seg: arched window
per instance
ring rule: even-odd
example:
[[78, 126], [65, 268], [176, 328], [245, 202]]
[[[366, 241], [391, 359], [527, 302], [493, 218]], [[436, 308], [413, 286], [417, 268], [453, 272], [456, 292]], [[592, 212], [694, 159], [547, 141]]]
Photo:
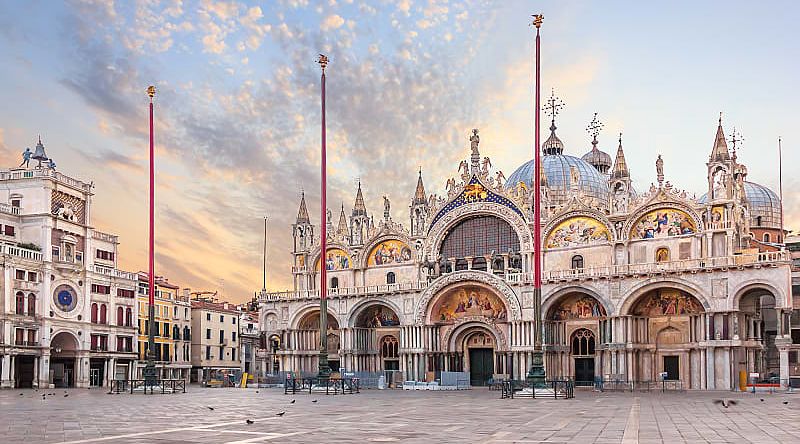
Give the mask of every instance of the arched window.
[[[441, 255], [444, 260], [456, 258], [455, 270], [467, 269], [466, 257], [482, 258], [493, 253], [499, 254], [520, 251], [520, 244], [518, 236], [509, 223], [497, 216], [479, 216], [463, 220], [456, 224], [449, 232], [442, 243]], [[473, 269], [477, 265], [486, 271], [486, 263], [484, 258], [478, 263], [473, 262]]]
[[124, 326], [124, 311], [123, 307], [118, 307], [117, 312], [117, 325], [120, 326]]
[[184, 326], [183, 333], [183, 337], [185, 341], [189, 341], [191, 339], [190, 330], [188, 326]]
[[658, 249], [657, 249], [655, 257], [655, 262], [668, 262], [670, 259], [670, 253], [668, 248], [663, 247]]
[[101, 304], [100, 307], [100, 324], [106, 324], [107, 322], [107, 309], [106, 304]]
[[35, 316], [36, 312], [36, 295], [32, 293], [31, 292], [28, 296], [27, 307], [27, 314], [30, 316]]
[[757, 216], [756, 219], [756, 226], [760, 226], [759, 227], [762, 225], [762, 216]]
[[176, 340], [180, 340], [181, 338], [180, 334], [180, 330], [178, 326], [174, 324], [173, 329], [173, 339]]
[[584, 267], [584, 259], [582, 255], [576, 255], [572, 257], [571, 264], [571, 268], [574, 269], [583, 269]]
[[337, 277], [332, 277], [330, 281], [330, 287], [331, 289], [335, 289], [339, 287], [339, 281]]
[[24, 300], [25, 298], [23, 293], [21, 292], [17, 292], [16, 295], [16, 314], [20, 315], [24, 315], [25, 305]]
[[91, 310], [91, 323], [97, 323], [98, 319], [98, 307], [97, 303], [92, 303]]
[[580, 356], [595, 355], [595, 339], [594, 334], [591, 330], [585, 329], [580, 329], [573, 333], [572, 344], [572, 354]]
[[393, 336], [384, 336], [381, 340], [380, 349], [382, 358], [398, 358], [398, 354], [399, 346], [398, 340]]
[[769, 233], [764, 233], [763, 237], [763, 241], [766, 242], [770, 242], [770, 237]]
[[394, 272], [388, 272], [386, 275], [386, 283], [389, 284], [395, 284], [396, 282], [396, 277]]
[[132, 326], [132, 312], [131, 308], [127, 308], [126, 310], [125, 319], [125, 326], [129, 326], [128, 327]]

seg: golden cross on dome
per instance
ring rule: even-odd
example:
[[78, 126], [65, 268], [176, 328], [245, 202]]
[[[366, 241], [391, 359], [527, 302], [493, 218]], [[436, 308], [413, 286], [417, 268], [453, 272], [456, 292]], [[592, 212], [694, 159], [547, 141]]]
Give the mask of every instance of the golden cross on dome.
[[559, 114], [560, 110], [564, 107], [563, 101], [554, 94], [554, 90], [551, 90], [551, 96], [547, 101], [543, 108], [546, 115], [548, 115], [554, 122], [555, 116]]

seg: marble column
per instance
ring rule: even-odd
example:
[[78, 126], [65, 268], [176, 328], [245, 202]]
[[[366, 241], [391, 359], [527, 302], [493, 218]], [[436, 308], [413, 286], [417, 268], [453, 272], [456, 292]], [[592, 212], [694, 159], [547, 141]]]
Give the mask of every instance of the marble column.
[[715, 360], [715, 348], [712, 346], [706, 348], [706, 388], [709, 390], [716, 390], [715, 375], [715, 368], [714, 364]]

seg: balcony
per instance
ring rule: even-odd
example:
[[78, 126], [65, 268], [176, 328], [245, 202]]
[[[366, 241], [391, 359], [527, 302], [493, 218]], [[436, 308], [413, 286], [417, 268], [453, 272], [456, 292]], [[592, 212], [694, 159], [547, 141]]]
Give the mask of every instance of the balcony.
[[[560, 270], [544, 270], [542, 277], [543, 283], [552, 283], [593, 279], [605, 279], [619, 277], [627, 277], [646, 276], [659, 274], [724, 270], [731, 268], [752, 268], [776, 266], [780, 263], [791, 264], [788, 251], [777, 251], [743, 255], [682, 260], [654, 263], [627, 264]], [[327, 293], [329, 297], [338, 297], [424, 290], [428, 285], [427, 281], [367, 286], [329, 288]], [[259, 302], [273, 302], [287, 300], [319, 299], [319, 290], [304, 290], [302, 291], [291, 291], [273, 292], [259, 295]], [[495, 276], [512, 285], [532, 284], [534, 273], [511, 272], [496, 271]]]
[[30, 347], [35, 347], [39, 346], [39, 342], [37, 341], [19, 340], [15, 340], [14, 344], [15, 346]]
[[14, 290], [32, 291], [36, 291], [41, 283], [35, 282], [24, 280], [18, 279], [14, 279]]
[[39, 178], [48, 178], [55, 181], [88, 193], [91, 192], [92, 185], [69, 177], [51, 168], [37, 168], [33, 169], [16, 169], [8, 171], [0, 171], [0, 181], [21, 180]]
[[108, 351], [108, 347], [105, 345], [96, 345], [91, 347], [91, 351], [94, 352], [106, 352]]
[[137, 280], [138, 278], [136, 273], [127, 272], [122, 270], [117, 269], [94, 264], [93, 271], [98, 274], [111, 277], [130, 280]]
[[2, 244], [0, 247], [0, 250], [3, 254], [17, 257], [29, 260], [40, 262], [43, 260], [43, 256], [42, 252], [16, 246]]
[[0, 213], [3, 213], [17, 216], [21, 214], [21, 208], [17, 207], [4, 203], [0, 203]]

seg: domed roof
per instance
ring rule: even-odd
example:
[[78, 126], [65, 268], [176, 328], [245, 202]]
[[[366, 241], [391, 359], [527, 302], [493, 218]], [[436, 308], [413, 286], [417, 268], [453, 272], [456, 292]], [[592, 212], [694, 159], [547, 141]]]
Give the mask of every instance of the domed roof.
[[[764, 186], [756, 183], [745, 181], [744, 186], [751, 221], [750, 222], [751, 226], [755, 227], [780, 229], [781, 215], [781, 203], [779, 198], [775, 192]], [[708, 196], [706, 192], [697, 202], [705, 205], [708, 201]]]
[[594, 146], [590, 151], [580, 158], [593, 166], [600, 171], [604, 173], [610, 169], [612, 165], [612, 160], [610, 155], [598, 149]]
[[[550, 198], [553, 203], [561, 203], [567, 200], [571, 186], [571, 168], [575, 168], [579, 174], [579, 183], [578, 188], [585, 196], [606, 202], [609, 194], [607, 179], [594, 167], [582, 159], [573, 156], [560, 154], [542, 156], [542, 168], [550, 194]], [[530, 160], [519, 167], [514, 173], [510, 175], [506, 183], [507, 188], [516, 187], [521, 181], [529, 188], [532, 184], [535, 166], [535, 160]]]

